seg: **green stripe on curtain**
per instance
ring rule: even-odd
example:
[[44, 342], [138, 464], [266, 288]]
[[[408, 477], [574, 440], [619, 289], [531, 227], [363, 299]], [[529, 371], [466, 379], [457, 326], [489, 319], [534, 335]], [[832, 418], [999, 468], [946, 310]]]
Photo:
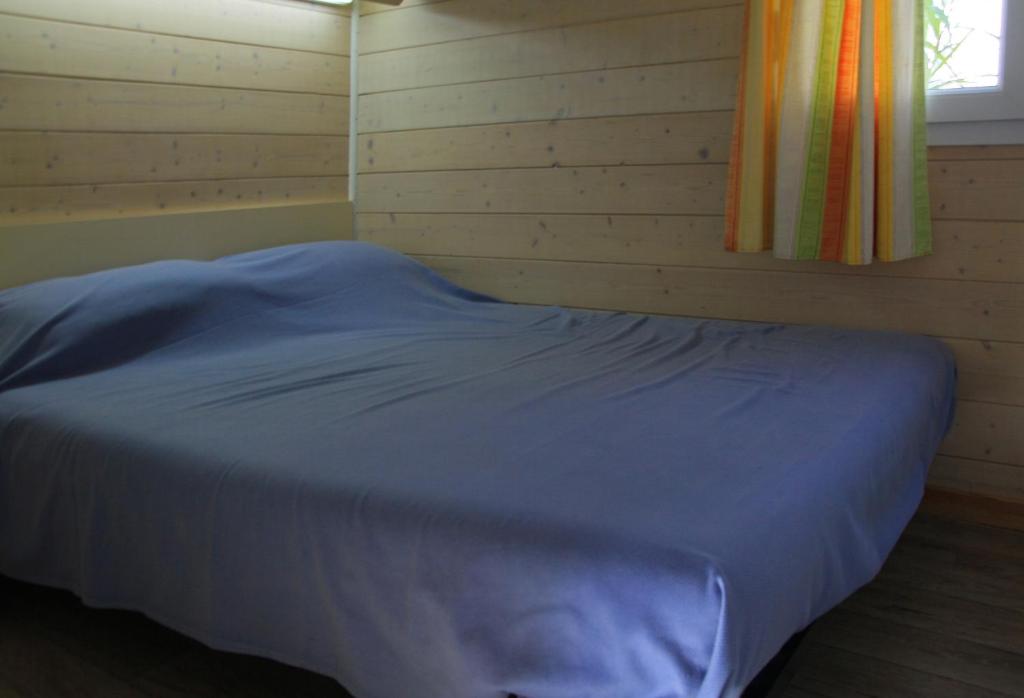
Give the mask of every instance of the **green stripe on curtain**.
[[845, 0], [824, 0], [825, 4], [821, 30], [822, 34], [818, 61], [811, 127], [795, 253], [796, 259], [817, 259], [820, 250], [831, 141], [841, 31], [845, 4]]

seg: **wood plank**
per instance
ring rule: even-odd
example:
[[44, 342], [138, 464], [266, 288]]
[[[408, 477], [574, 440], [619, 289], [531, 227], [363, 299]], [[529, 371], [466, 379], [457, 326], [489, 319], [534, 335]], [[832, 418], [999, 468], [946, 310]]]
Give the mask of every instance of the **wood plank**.
[[728, 163], [733, 112], [701, 112], [696, 113], [562, 120], [406, 131], [359, 135], [359, 168], [365, 173], [573, 166], [677, 164], [688, 163]]
[[552, 2], [548, 0], [450, 0], [443, 3], [411, 6], [400, 11], [376, 13], [368, 16], [360, 26], [361, 52], [370, 53], [414, 46], [456, 41], [494, 35], [657, 14], [664, 14], [692, 9], [719, 7], [740, 4], [733, 0], [632, 0], [626, 3], [619, 0], [587, 0], [583, 2]]
[[18, 187], [0, 188], [0, 226], [88, 219], [128, 217], [166, 212], [186, 212], [290, 203], [325, 203], [343, 200], [347, 192], [347, 177], [297, 177], [283, 178], [194, 181], [50, 187]]
[[990, 647], [1003, 651], [1020, 654], [1024, 648], [1021, 643], [1024, 633], [1024, 611], [1001, 608], [920, 589], [904, 589], [877, 584], [869, 584], [842, 603], [842, 609], [883, 621], [888, 625], [915, 628]]
[[[929, 489], [920, 509], [927, 513], [965, 521], [980, 523], [990, 526], [1017, 531], [1024, 531], [1024, 508], [1021, 503], [993, 497], [980, 497], [958, 491], [945, 491], [937, 489]], [[1024, 584], [1024, 573], [1018, 563], [1017, 572], [1011, 583], [1017, 592]]]
[[68, 593], [19, 583], [0, 577], [0, 673], [0, 696], [16, 698], [96, 697], [111, 698], [223, 698], [227, 696], [301, 696], [305, 698], [352, 698], [333, 679], [264, 659], [213, 650], [132, 612], [90, 609], [83, 606]]
[[734, 59], [717, 60], [597, 71], [556, 76], [543, 76], [449, 86], [433, 87], [364, 95], [360, 100], [360, 131], [364, 133], [387, 131], [570, 118], [724, 110], [734, 107], [738, 62]]
[[1020, 686], [1020, 677], [1024, 675], [1024, 655], [1004, 651], [967, 641], [903, 626], [895, 633], [891, 624], [839, 608], [817, 621], [821, 628], [815, 636], [817, 642], [849, 652], [899, 664], [922, 672], [1008, 695], [1016, 694]]
[[793, 681], [795, 687], [833, 698], [879, 698], [884, 697], [917, 698], [1008, 698], [1007, 694], [909, 667], [900, 662], [848, 651], [829, 644], [808, 641], [804, 659]]
[[360, 209], [367, 212], [461, 212], [646, 213], [652, 211], [687, 214], [719, 214], [724, 206], [725, 165], [688, 165], [588, 168], [559, 168], [519, 170], [495, 170], [463, 172], [376, 174], [362, 175]]
[[158, 669], [140, 677], [135, 686], [136, 696], [150, 698], [229, 698], [235, 696], [249, 698], [353, 698], [334, 679], [274, 662], [239, 654], [215, 652], [199, 648], [175, 658]]
[[163, 132], [277, 133], [343, 135], [347, 130], [348, 99], [340, 97], [197, 87], [20, 76], [0, 73], [0, 130], [25, 130]]
[[933, 217], [938, 219], [1003, 220], [1024, 221], [1024, 159], [1018, 160], [965, 160], [954, 162], [937, 161], [929, 163], [929, 175]]
[[929, 159], [934, 161], [943, 160], [1002, 160], [1007, 159], [1024, 160], [1024, 145], [1008, 145], [1001, 144], [997, 145], [951, 146], [929, 146]]
[[823, 694], [815, 692], [802, 688], [798, 688], [791, 685], [784, 688], [777, 698], [826, 698]]
[[349, 18], [337, 8], [329, 12], [316, 9], [304, 2], [254, 2], [250, 0], [180, 0], [140, 4], [137, 0], [104, 0], [100, 2], [83, 2], [79, 0], [0, 0], [0, 12], [39, 18], [178, 36], [345, 55], [349, 53]]
[[347, 173], [347, 138], [338, 136], [195, 134], [0, 132], [0, 186], [40, 186], [257, 177], [342, 176]]
[[5, 71], [67, 77], [76, 77], [147, 82], [347, 95], [349, 70], [347, 57], [211, 41], [4, 15], [0, 15], [0, 65]]
[[1024, 405], [1024, 345], [972, 340], [945, 339], [956, 355], [959, 373], [958, 395], [963, 398], [984, 402], [991, 402], [1012, 405]]
[[730, 255], [722, 251], [723, 228], [721, 216], [702, 216], [522, 214], [495, 215], [488, 213], [359, 213], [360, 239], [390, 247], [408, 254], [425, 255], [575, 261], [734, 267], [756, 259], [760, 255]]
[[128, 683], [84, 661], [80, 657], [51, 641], [45, 632], [35, 624], [4, 621], [0, 626], [0, 675], [5, 686], [10, 687], [18, 698], [41, 698], [45, 696], [93, 698], [106, 698], [131, 695], [132, 691]]
[[887, 329], [955, 337], [1024, 342], [1024, 324], [1017, 321], [1024, 307], [1024, 285], [807, 273], [803, 274], [755, 271], [630, 265], [484, 259], [428, 256], [422, 260], [456, 283], [515, 302], [543, 304], [555, 303], [568, 306], [771, 322], [825, 324], [867, 329]]
[[955, 491], [968, 494], [1000, 499], [1024, 504], [1024, 466], [989, 462], [946, 456], [938, 456], [932, 464], [928, 481], [930, 487], [938, 489]]
[[382, 12], [406, 9], [413, 6], [429, 4], [450, 1], [447, 0], [363, 0], [360, 9], [360, 15], [367, 15]]
[[[654, 164], [671, 164], [693, 162], [727, 162], [732, 112], [575, 119], [414, 130], [360, 135], [360, 171], [365, 173], [471, 169]], [[1018, 187], [1017, 173], [1000, 171], [1009, 166], [1016, 167], [1024, 161], [943, 161], [941, 150], [932, 156], [932, 196], [936, 225], [950, 227], [949, 218], [976, 218], [980, 227], [986, 219], [1000, 220], [1000, 216], [982, 210], [966, 209], [967, 204], [960, 204], [954, 216], [940, 210], [963, 180], [976, 188], [984, 175], [984, 182], [1006, 180], [1006, 187]], [[993, 263], [1016, 269], [1024, 267], [1024, 243], [1020, 229], [1011, 224], [998, 246], [1004, 253], [993, 256]], [[960, 221], [959, 229], [966, 232], [970, 229]], [[1009, 192], [1020, 198], [1021, 191]]]
[[[697, 185], [701, 192], [701, 204], [692, 200], [694, 182], [679, 181], [679, 173], [697, 171], [693, 165], [619, 166], [575, 168], [497, 169], [419, 173], [369, 173], [363, 177], [366, 201], [363, 209], [369, 212], [402, 211], [456, 213], [492, 212], [505, 213], [703, 214], [720, 215], [724, 209], [726, 166], [706, 164]], [[950, 218], [1000, 222], [1005, 214], [984, 215], [980, 208], [997, 194], [1012, 197], [1014, 192], [1000, 190], [990, 178], [986, 187], [974, 180], [975, 191], [958, 193], [961, 199], [978, 203], [960, 206], [956, 216], [943, 216], [940, 211], [948, 182], [942, 179], [932, 180], [933, 208], [937, 219]], [[993, 265], [1018, 270], [1024, 243], [1012, 224], [998, 244], [986, 252]], [[971, 235], [972, 226], [951, 225], [953, 243], [962, 248], [973, 245], [971, 237], [964, 239], [957, 235]], [[1022, 167], [1019, 181], [1014, 180], [1017, 200], [1024, 208], [1024, 171]], [[375, 151], [385, 139], [376, 135], [366, 140], [369, 151], [372, 138]], [[1018, 161], [993, 161], [990, 166]], [[956, 170], [972, 163], [956, 163]], [[408, 190], [410, 195], [397, 197], [402, 190]], [[572, 181], [588, 182], [577, 187]], [[933, 167], [945, 167], [940, 163], [933, 163]]]
[[[880, 573], [872, 583], [889, 588], [912, 588], [958, 598], [990, 606], [1024, 612], [1024, 601], [1019, 592], [1024, 579], [1020, 560], [949, 549], [939, 545], [929, 550], [903, 546], [891, 556]], [[931, 502], [945, 493], [928, 489], [922, 511], [928, 514], [943, 513], [932, 510]], [[945, 515], [957, 518], [962, 521], [974, 521], [975, 519], [959, 518], [959, 512], [945, 511]], [[978, 499], [970, 496], [959, 495], [963, 499]]]
[[659, 15], [501, 35], [367, 54], [360, 61], [360, 89], [368, 93], [530, 76], [723, 58], [739, 57], [742, 14], [742, 6], [736, 6]]
[[[1024, 227], [1023, 223], [940, 221], [934, 225], [935, 255], [892, 263], [851, 266], [825, 262], [783, 260], [774, 258], [770, 253], [740, 254], [725, 252], [723, 222], [721, 216], [519, 214], [499, 215], [475, 213], [361, 213], [360, 229], [366, 239], [412, 254], [417, 254], [698, 266], [722, 268], [1013, 282], [1024, 282]], [[373, 199], [375, 180], [364, 176], [365, 196]], [[1024, 394], [1024, 374], [1019, 386]], [[1019, 357], [1024, 367], [1024, 352]]]
[[940, 448], [940, 454], [1024, 466], [1024, 407], [962, 400], [958, 402], [954, 423], [949, 435]]
[[103, 676], [128, 683], [137, 675], [153, 670], [178, 654], [195, 646], [194, 642], [143, 619], [140, 614], [123, 611], [105, 611], [99, 614], [103, 622], [96, 622], [98, 612], [84, 606], [73, 593], [0, 579], [0, 589], [10, 604], [0, 606], [0, 648], [4, 648], [5, 638], [33, 637], [38, 643], [36, 650], [42, 655], [34, 657], [33, 663], [45, 664], [49, 661], [46, 655], [64, 656], [68, 662], [81, 663], [101, 672]]
[[74, 275], [165, 259], [209, 259], [264, 248], [315, 241], [352, 239], [352, 205], [348, 202], [314, 204], [257, 206], [193, 213], [166, 213], [137, 217], [0, 227], [0, 288], [20, 285], [54, 277]]
[[[951, 517], [940, 512], [929, 512], [919, 509], [901, 537], [897, 550], [901, 550], [903, 545], [921, 545], [973, 553], [996, 558], [1005, 558], [1019, 561], [1024, 560], [1024, 539], [1019, 531], [1003, 528], [998, 528], [979, 522], [972, 516], [964, 518]], [[961, 494], [957, 497], [977, 510], [985, 510], [993, 504], [991, 498]], [[929, 489], [925, 491], [924, 504], [928, 504], [933, 498], [934, 490]], [[940, 493], [942, 498], [946, 498], [945, 493]], [[1017, 505], [1018, 512], [1023, 509]]]

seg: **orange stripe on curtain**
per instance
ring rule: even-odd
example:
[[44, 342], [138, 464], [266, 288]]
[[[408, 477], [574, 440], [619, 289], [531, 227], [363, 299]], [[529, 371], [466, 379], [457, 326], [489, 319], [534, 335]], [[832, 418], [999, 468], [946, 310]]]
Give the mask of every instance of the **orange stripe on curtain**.
[[843, 260], [843, 245], [852, 167], [855, 117], [857, 104], [858, 86], [861, 0], [846, 0], [841, 33], [829, 160], [819, 258], [824, 260], [839, 261]]

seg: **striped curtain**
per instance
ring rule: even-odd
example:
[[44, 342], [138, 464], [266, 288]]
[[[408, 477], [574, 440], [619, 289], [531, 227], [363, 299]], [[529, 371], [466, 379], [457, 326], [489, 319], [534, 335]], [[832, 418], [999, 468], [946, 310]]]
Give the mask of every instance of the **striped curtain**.
[[747, 0], [738, 102], [727, 191], [726, 248], [732, 251], [772, 251], [779, 258], [830, 260], [853, 264], [898, 260], [931, 253], [931, 228], [927, 184], [924, 97], [923, 0]]

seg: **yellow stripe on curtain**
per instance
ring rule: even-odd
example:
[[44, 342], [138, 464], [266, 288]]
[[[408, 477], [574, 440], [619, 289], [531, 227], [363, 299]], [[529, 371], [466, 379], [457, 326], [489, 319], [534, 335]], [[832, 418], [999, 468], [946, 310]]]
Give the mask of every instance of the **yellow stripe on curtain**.
[[867, 264], [875, 257], [886, 262], [930, 253], [931, 229], [928, 203], [924, 109], [923, 0], [747, 0], [739, 92], [726, 203], [726, 248], [732, 251], [772, 251], [780, 258], [833, 260], [851, 264]]

